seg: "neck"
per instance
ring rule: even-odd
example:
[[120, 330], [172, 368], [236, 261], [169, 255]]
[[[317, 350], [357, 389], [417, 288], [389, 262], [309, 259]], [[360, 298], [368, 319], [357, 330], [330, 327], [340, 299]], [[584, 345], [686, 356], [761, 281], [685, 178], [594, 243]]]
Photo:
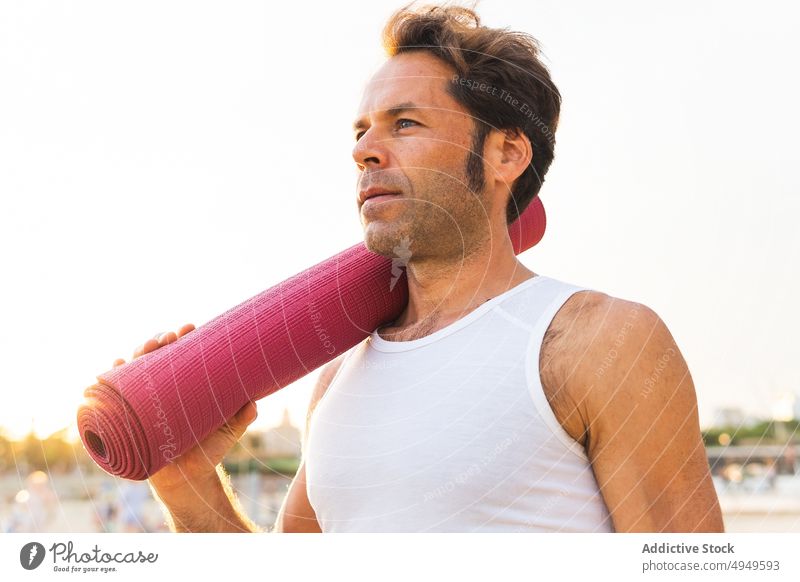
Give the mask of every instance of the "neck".
[[407, 307], [390, 328], [402, 330], [419, 326], [430, 333], [459, 319], [486, 301], [536, 275], [516, 258], [505, 221], [495, 221], [490, 232], [485, 232], [483, 240], [473, 241], [472, 246], [456, 257], [429, 256], [409, 261], [406, 267], [409, 295]]

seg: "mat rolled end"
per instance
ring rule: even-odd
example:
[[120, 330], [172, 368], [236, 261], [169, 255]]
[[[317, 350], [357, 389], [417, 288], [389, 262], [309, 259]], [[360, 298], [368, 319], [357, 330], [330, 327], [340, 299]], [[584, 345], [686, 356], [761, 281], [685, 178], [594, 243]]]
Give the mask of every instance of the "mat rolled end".
[[149, 453], [145, 444], [145, 435], [140, 423], [134, 412], [117, 391], [99, 382], [87, 388], [84, 393], [85, 401], [78, 409], [77, 418], [77, 425], [84, 448], [97, 465], [110, 474], [133, 480], [143, 480], [149, 476], [147, 468], [150, 466]]

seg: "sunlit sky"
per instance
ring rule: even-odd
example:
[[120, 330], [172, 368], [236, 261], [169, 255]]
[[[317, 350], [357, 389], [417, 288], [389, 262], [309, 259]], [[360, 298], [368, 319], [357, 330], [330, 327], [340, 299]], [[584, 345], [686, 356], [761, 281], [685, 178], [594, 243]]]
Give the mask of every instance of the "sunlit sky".
[[[0, 338], [1, 425], [14, 437], [34, 427], [42, 435], [73, 424], [82, 389], [151, 335], [191, 322], [200, 324], [287, 277], [360, 240], [350, 126], [365, 82], [382, 60], [379, 32], [385, 19], [401, 2], [340, 3], [159, 1], [3, 2], [0, 6], [0, 265], [3, 333]], [[521, 257], [531, 270], [650, 305], [666, 321], [689, 364], [699, 396], [701, 423], [710, 423], [716, 408], [736, 406], [765, 417], [800, 388], [800, 276], [800, 265], [799, 91], [795, 60], [800, 51], [794, 8], [723, 2], [512, 2], [485, 0], [477, 6], [486, 24], [523, 30], [539, 38], [564, 102], [557, 136], [556, 159], [541, 194], [549, 219], [545, 241]], [[300, 425], [316, 372], [260, 402], [257, 426], [276, 425], [285, 406]]]

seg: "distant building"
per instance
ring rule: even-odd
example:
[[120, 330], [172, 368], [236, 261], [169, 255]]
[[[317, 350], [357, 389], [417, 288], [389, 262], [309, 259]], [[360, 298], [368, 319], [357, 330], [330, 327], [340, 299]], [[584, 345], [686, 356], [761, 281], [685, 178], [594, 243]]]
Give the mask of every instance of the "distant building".
[[282, 419], [280, 424], [264, 432], [262, 436], [263, 447], [262, 451], [265, 458], [298, 458], [301, 454], [301, 432], [298, 428], [291, 424], [288, 409], [284, 409]]

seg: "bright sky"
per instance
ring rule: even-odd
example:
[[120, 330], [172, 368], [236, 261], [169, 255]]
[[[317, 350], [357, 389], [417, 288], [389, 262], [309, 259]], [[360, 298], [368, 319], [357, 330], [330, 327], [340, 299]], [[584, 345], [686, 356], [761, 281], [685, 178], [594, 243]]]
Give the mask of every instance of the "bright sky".
[[[2, 310], [0, 423], [14, 436], [34, 427], [43, 435], [73, 423], [84, 386], [152, 335], [190, 321], [199, 324], [360, 239], [350, 125], [365, 81], [381, 61], [379, 34], [384, 20], [401, 2], [340, 3], [159, 1], [3, 2], [0, 7], [0, 265]], [[800, 266], [799, 89], [795, 61], [800, 51], [794, 8], [723, 2], [613, 3], [485, 0], [478, 6], [486, 24], [528, 31], [541, 41], [564, 102], [554, 163], [541, 194], [550, 218], [544, 242], [521, 257], [534, 271], [650, 305], [666, 321], [688, 361], [698, 391], [702, 423], [709, 423], [716, 407], [739, 406], [754, 414], [769, 415], [787, 393], [800, 392], [800, 309]], [[316, 372], [260, 403], [258, 427], [276, 424], [285, 405], [300, 425]]]

